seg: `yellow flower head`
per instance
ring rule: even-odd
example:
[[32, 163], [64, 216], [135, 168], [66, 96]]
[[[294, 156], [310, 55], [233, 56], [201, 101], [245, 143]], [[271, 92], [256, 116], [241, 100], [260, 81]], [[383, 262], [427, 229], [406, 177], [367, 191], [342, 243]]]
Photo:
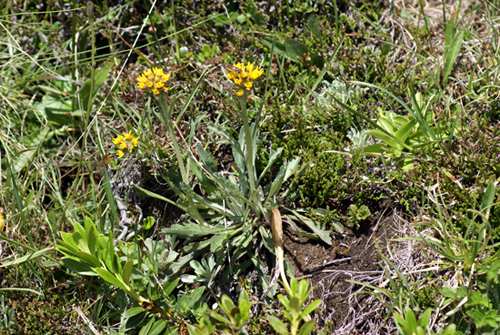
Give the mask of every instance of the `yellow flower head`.
[[119, 145], [124, 142], [124, 140], [123, 135], [122, 137], [121, 135], [113, 139], [113, 144], [118, 145]]
[[134, 149], [134, 148], [138, 147], [138, 143], [139, 137], [134, 137], [134, 136], [130, 130], [128, 133], [124, 132], [123, 135], [124, 136], [120, 135], [113, 139], [113, 144], [117, 145], [119, 149], [115, 154], [119, 157], [117, 158], [121, 158], [125, 155], [125, 151], [129, 150], [127, 151], [131, 154]]
[[0, 213], [0, 230], [3, 228], [4, 220], [2, 213]]
[[246, 66], [242, 63], [233, 64], [233, 66], [228, 68], [228, 74], [226, 75], [229, 80], [233, 81], [234, 84], [238, 86], [235, 94], [239, 97], [243, 96], [244, 93], [250, 91], [253, 86], [253, 81], [257, 80], [263, 73], [265, 71], [262, 69], [258, 69], [260, 68], [249, 62], [248, 62]]
[[138, 84], [138, 88], [146, 90], [151, 90], [154, 95], [159, 95], [160, 90], [166, 92], [170, 89], [165, 84], [170, 78], [170, 74], [165, 74], [162, 69], [156, 68], [149, 68], [143, 72], [144, 73], [137, 78]]

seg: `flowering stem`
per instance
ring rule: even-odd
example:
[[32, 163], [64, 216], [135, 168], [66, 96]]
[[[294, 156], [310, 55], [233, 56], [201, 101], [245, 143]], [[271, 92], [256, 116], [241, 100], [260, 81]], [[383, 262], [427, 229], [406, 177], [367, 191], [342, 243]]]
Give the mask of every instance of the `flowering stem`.
[[[253, 161], [253, 146], [251, 133], [249, 123], [247, 111], [247, 105], [246, 107], [248, 93], [246, 92], [238, 99], [240, 103], [240, 114], [243, 124], [245, 135], [245, 140], [246, 148], [245, 159], [248, 177], [250, 185], [250, 201], [253, 202], [254, 193], [256, 190], [256, 178], [254, 170]], [[257, 215], [261, 214], [257, 205], [254, 209]]]
[[[164, 116], [168, 134], [172, 141], [182, 178], [182, 181], [187, 185], [189, 185], [189, 178], [188, 173], [184, 164], [183, 157], [178, 143], [175, 134], [173, 126], [173, 122], [171, 117], [171, 113], [166, 104], [165, 99], [162, 92], [159, 98], [160, 103], [162, 112]], [[186, 195], [185, 194], [185, 198], [188, 202], [192, 213], [198, 222], [205, 227], [209, 226], [202, 217], [197, 208], [192, 198]]]
[[178, 163], [182, 178], [184, 183], [188, 184], [189, 180], [184, 164], [182, 155], [180, 151], [180, 148], [176, 139], [172, 123], [170, 110], [168, 108], [166, 104], [165, 99], [162, 94], [159, 99], [160, 101], [162, 111], [165, 117], [165, 120], [168, 134], [171, 138]]

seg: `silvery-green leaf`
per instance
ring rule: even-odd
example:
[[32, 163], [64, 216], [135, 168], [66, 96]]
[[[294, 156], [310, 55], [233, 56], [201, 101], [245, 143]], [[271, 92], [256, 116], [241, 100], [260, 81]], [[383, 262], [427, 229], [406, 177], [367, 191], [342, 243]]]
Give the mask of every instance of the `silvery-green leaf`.
[[332, 240], [327, 231], [325, 231], [319, 227], [311, 220], [306, 217], [301, 215], [297, 212], [293, 210], [290, 211], [299, 219], [310, 229], [322, 240], [326, 243], [330, 245], [332, 245]]

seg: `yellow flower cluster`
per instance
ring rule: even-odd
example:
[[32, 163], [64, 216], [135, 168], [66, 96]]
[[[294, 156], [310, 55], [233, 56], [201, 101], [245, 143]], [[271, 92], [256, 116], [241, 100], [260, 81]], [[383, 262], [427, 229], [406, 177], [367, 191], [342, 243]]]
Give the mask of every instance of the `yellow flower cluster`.
[[119, 150], [117, 150], [116, 154], [118, 158], [122, 158], [125, 154], [126, 149], [130, 153], [132, 152], [134, 148], [138, 146], [138, 143], [139, 137], [134, 137], [132, 133], [132, 130], [128, 133], [123, 132], [123, 136], [121, 135], [113, 139], [113, 144], [117, 145], [119, 148]]
[[143, 89], [145, 90], [150, 89], [154, 95], [159, 95], [160, 90], [167, 92], [169, 88], [166, 86], [166, 82], [170, 79], [170, 74], [165, 74], [162, 69], [156, 68], [149, 68], [143, 72], [143, 74], [137, 77], [138, 85], [139, 89]]
[[227, 74], [227, 78], [234, 82], [238, 87], [236, 94], [239, 97], [243, 96], [245, 91], [250, 91], [252, 87], [254, 81], [256, 80], [263, 74], [264, 70], [248, 62], [246, 66], [242, 63], [233, 64], [233, 66], [228, 68], [229, 73]]

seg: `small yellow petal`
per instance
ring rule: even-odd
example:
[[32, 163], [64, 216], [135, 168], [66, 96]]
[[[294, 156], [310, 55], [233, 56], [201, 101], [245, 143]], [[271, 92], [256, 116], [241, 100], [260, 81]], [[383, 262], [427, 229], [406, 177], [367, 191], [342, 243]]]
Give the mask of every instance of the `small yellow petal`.
[[119, 157], [117, 158], [122, 158], [124, 156], [124, 152], [121, 150], [117, 150], [116, 155]]
[[135, 147], [139, 146], [138, 145], [138, 143], [139, 137], [136, 137], [132, 139], [132, 145]]
[[243, 96], [244, 92], [245, 91], [241, 88], [237, 90], [235, 94], [239, 97]]
[[243, 84], [244, 86], [247, 90], [251, 90], [252, 86], [252, 81], [248, 81]]
[[124, 139], [121, 135], [113, 139], [113, 144], [118, 145], [123, 142]]
[[124, 132], [123, 135], [124, 139], [127, 141], [131, 140], [133, 137], [132, 131], [127, 132], [129, 133]]

